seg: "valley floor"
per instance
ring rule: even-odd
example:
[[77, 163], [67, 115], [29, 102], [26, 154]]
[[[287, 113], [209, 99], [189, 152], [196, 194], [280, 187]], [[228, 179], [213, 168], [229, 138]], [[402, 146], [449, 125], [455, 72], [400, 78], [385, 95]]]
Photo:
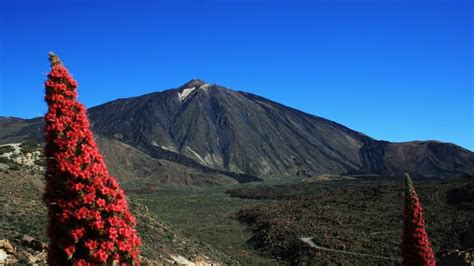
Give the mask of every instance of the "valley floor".
[[[396, 179], [364, 179], [303, 182], [297, 178], [292, 179], [272, 178], [260, 183], [203, 188], [160, 188], [153, 190], [128, 190], [127, 194], [130, 199], [130, 206], [137, 218], [139, 231], [144, 243], [141, 254], [152, 261], [169, 261], [174, 258], [178, 261], [185, 258], [191, 261], [201, 259], [210, 262], [220, 262], [227, 265], [257, 265], [344, 264], [359, 265], [365, 263], [390, 265], [399, 262], [399, 246], [401, 238], [403, 202], [403, 181]], [[474, 248], [474, 180], [471, 178], [447, 181], [414, 181], [424, 209], [428, 231], [439, 260], [445, 250]], [[35, 170], [0, 170], [0, 240], [7, 239], [18, 247], [24, 235], [29, 235], [45, 244], [46, 210], [41, 200], [43, 189], [43, 176]]]
[[149, 194], [137, 193], [131, 193], [130, 197], [136, 201], [148, 207], [155, 215], [162, 222], [180, 230], [185, 236], [191, 238], [197, 242], [210, 246], [212, 250], [217, 250], [225, 255], [221, 258], [225, 264], [258, 265], [278, 265], [280, 263], [270, 258], [262, 256], [245, 243], [251, 236], [251, 232], [241, 223], [236, 219], [235, 215], [240, 208], [257, 201], [250, 199], [231, 198], [226, 192], [229, 187], [219, 187], [217, 188], [189, 189], [162, 189]]
[[[136, 201], [147, 206], [161, 221], [182, 231], [186, 236], [219, 252], [221, 260], [226, 264], [258, 265], [334, 263], [354, 264], [358, 265], [368, 261], [377, 264], [397, 264], [401, 259], [399, 255], [399, 245], [401, 240], [403, 201], [403, 180], [382, 179], [322, 181], [306, 183], [272, 178], [261, 184], [249, 184], [236, 186], [195, 189], [163, 189], [146, 193], [135, 192], [130, 196]], [[430, 236], [438, 257], [446, 250], [470, 248], [466, 234], [473, 230], [474, 220], [474, 200], [471, 195], [474, 190], [472, 180], [448, 181], [415, 182], [421, 198]]]

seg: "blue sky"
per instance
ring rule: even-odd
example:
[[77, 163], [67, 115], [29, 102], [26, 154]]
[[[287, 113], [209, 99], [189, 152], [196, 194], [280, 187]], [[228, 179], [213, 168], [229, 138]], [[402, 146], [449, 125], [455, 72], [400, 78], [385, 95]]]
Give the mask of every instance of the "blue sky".
[[75, 0], [66, 1], [0, 0], [0, 115], [29, 118], [42, 115], [46, 109], [43, 99], [43, 83], [48, 69], [47, 52], [53, 51], [60, 56], [79, 83], [80, 100], [89, 107], [118, 98], [129, 97], [176, 87], [193, 78], [199, 78], [237, 90], [252, 92], [300, 110], [336, 121], [375, 138], [392, 141], [433, 140], [452, 142], [474, 151], [473, 0], [393, 0], [249, 1], [97, 1]]

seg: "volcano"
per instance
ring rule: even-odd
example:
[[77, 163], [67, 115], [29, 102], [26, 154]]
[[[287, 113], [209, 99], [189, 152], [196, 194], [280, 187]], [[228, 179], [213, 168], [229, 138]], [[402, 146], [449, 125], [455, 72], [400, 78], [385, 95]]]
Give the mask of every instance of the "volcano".
[[[377, 140], [332, 121], [288, 107], [284, 105], [250, 93], [232, 90], [218, 84], [209, 84], [202, 80], [192, 80], [177, 88], [130, 98], [120, 99], [90, 108], [88, 112], [94, 132], [115, 143], [121, 143], [153, 159], [164, 160], [190, 168], [220, 175], [232, 175], [235, 180], [252, 180], [258, 177], [332, 174], [337, 175], [374, 175], [397, 176], [407, 172], [416, 177], [432, 177], [445, 178], [474, 173], [474, 153], [457, 145], [435, 141], [417, 141], [398, 143]], [[0, 133], [1, 142], [6, 143], [17, 139], [34, 138], [42, 139], [41, 119], [26, 120], [10, 118], [2, 118], [0, 122], [2, 126]]]

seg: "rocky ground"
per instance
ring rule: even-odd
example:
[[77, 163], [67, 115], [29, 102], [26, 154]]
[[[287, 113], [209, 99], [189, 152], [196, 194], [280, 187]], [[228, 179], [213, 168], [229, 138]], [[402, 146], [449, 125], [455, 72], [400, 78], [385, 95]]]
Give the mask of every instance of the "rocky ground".
[[[403, 183], [401, 179], [378, 181], [371, 180], [363, 181], [359, 180], [329, 181], [234, 189], [229, 192], [231, 196], [238, 197], [260, 199], [261, 203], [241, 209], [237, 214], [237, 218], [248, 226], [255, 233], [248, 243], [268, 256], [282, 260], [295, 265], [320, 263], [327, 264], [392, 264], [400, 261], [399, 252], [402, 230], [403, 194]], [[428, 231], [439, 262], [453, 261], [455, 256], [471, 258], [474, 238], [474, 184], [472, 178], [448, 182], [439, 181], [423, 182], [414, 182], [423, 204]]]
[[[33, 164], [26, 164], [22, 158], [29, 158], [27, 154], [33, 152], [25, 148], [22, 153], [17, 151], [12, 153], [11, 149], [3, 147], [1, 151], [8, 156], [0, 156], [3, 160], [0, 169], [0, 265], [14, 263], [25, 264], [44, 263], [46, 258], [47, 237], [45, 232], [47, 215], [46, 210], [41, 198], [43, 193], [44, 184], [43, 179], [43, 169], [40, 162]], [[193, 265], [198, 262], [202, 265], [206, 265], [219, 263], [221, 254], [202, 243], [197, 242], [184, 236], [177, 230], [158, 221], [155, 215], [149, 211], [147, 207], [133, 201], [129, 200], [130, 207], [137, 219], [139, 233], [143, 241], [142, 254], [142, 260], [148, 264], [176, 263]]]
[[[277, 185], [237, 185], [227, 194], [210, 189], [160, 191], [159, 195], [152, 191], [144, 192], [130, 190], [130, 206], [138, 221], [138, 230], [143, 240], [142, 257], [143, 264], [182, 264], [187, 265], [238, 264], [241, 258], [254, 262], [259, 261], [262, 265], [297, 264], [397, 264], [400, 260], [398, 253], [402, 227], [403, 189], [403, 180], [358, 177], [352, 178], [325, 176], [321, 178], [306, 178], [307, 182], [284, 183]], [[44, 229], [46, 225], [46, 209], [41, 199], [44, 187], [42, 161], [32, 155], [41, 148], [28, 143], [11, 147], [0, 146], [0, 235], [0, 263], [40, 264], [45, 262], [47, 238]], [[447, 181], [414, 181], [423, 205], [429, 233], [440, 265], [472, 265], [474, 242], [474, 180], [469, 175], [463, 178]], [[246, 224], [253, 234], [249, 235], [234, 219]]]

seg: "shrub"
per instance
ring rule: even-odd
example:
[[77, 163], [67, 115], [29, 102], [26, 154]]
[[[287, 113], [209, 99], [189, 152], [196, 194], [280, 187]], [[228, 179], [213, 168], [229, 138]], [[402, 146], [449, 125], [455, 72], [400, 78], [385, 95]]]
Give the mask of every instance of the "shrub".
[[21, 151], [24, 153], [29, 153], [34, 152], [40, 149], [41, 147], [42, 146], [38, 143], [32, 140], [24, 140], [20, 145]]
[[15, 150], [12, 146], [8, 145], [4, 146], [0, 146], [0, 155], [7, 153], [14, 152]]

